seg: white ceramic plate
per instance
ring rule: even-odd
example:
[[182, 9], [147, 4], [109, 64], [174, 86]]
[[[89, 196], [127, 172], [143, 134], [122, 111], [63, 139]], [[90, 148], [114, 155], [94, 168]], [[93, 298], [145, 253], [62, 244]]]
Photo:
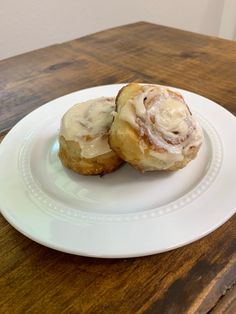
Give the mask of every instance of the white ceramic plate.
[[64, 112], [77, 102], [102, 96], [114, 96], [123, 85], [118, 84], [91, 88], [70, 94], [52, 101], [32, 112], [18, 123], [4, 139], [0, 147], [0, 206], [3, 215], [12, 226], [31, 239], [46, 246], [62, 251], [85, 256], [108, 257], [130, 257], [148, 255], [173, 249], [194, 241], [211, 232], [221, 225], [235, 213], [236, 203], [236, 169], [235, 165], [236, 151], [236, 120], [234, 116], [214, 102], [193, 93], [178, 89], [184, 96], [191, 109], [198, 118], [204, 130], [205, 140], [198, 157], [182, 170], [174, 173], [160, 173], [156, 172], [141, 174], [127, 164], [114, 173], [102, 177], [96, 176], [81, 176], [63, 168], [57, 156], [58, 148], [57, 137], [61, 118]]

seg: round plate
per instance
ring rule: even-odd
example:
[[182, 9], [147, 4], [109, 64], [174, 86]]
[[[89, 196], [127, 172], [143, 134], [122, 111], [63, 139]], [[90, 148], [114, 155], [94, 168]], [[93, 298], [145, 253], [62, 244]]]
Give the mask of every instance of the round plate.
[[130, 257], [147, 255], [161, 252], [176, 248], [196, 240], [216, 229], [235, 213], [236, 203], [235, 195], [236, 173], [235, 163], [236, 121], [235, 117], [217, 104], [203, 97], [184, 90], [174, 89], [182, 93], [191, 110], [197, 117], [204, 130], [204, 143], [196, 159], [180, 171], [172, 173], [154, 172], [142, 174], [127, 164], [113, 173], [103, 176], [82, 176], [63, 168], [58, 158], [58, 133], [62, 116], [75, 103], [102, 96], [115, 96], [123, 84], [116, 84], [85, 89], [56, 99], [35, 110], [19, 122], [7, 135], [0, 146], [0, 207], [5, 218], [19, 231], [36, 242], [58, 250], [79, 255], [99, 257]]

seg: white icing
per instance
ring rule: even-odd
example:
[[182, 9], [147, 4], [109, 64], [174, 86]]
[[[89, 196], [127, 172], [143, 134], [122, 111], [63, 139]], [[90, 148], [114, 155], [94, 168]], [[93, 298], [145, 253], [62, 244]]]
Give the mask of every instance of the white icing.
[[[130, 123], [138, 131], [141, 138], [146, 135], [152, 145], [153, 150], [150, 150], [150, 155], [164, 161], [168, 167], [172, 165], [177, 161], [181, 161], [190, 151], [191, 147], [197, 147], [201, 145], [203, 138], [202, 130], [199, 124], [191, 114], [181, 95], [164, 87], [156, 85], [142, 85], [142, 92], [141, 92], [123, 106], [120, 114], [120, 118]], [[140, 144], [141, 146], [144, 141], [140, 140]]]
[[60, 133], [66, 140], [71, 141], [75, 141], [79, 143], [81, 150], [81, 156], [85, 158], [92, 158], [106, 153], [112, 151], [108, 143], [108, 132], [112, 123], [113, 119], [113, 113], [115, 109], [115, 98], [108, 98], [102, 97], [95, 99], [91, 100], [81, 103], [75, 105], [66, 112], [63, 117], [61, 123]]
[[90, 141], [81, 141], [79, 142], [81, 150], [81, 155], [85, 158], [91, 158], [111, 151], [111, 149], [108, 142], [108, 135], [106, 134], [96, 138]]

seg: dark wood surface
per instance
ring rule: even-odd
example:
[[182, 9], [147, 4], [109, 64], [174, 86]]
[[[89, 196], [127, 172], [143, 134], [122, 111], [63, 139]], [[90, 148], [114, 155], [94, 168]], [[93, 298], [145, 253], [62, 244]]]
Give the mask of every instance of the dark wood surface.
[[[181, 248], [165, 253], [141, 258], [109, 260], [80, 257], [62, 253], [47, 248], [33, 242], [19, 233], [0, 216], [0, 313], [95, 313], [208, 313], [235, 313], [236, 251], [236, 217], [234, 216], [220, 228], [203, 239]], [[124, 82], [152, 82], [180, 87], [203, 95], [217, 102], [235, 114], [236, 110], [236, 42], [228, 41], [147, 23], [141, 22], [102, 32], [62, 44], [49, 47], [5, 60], [0, 62], [0, 139], [24, 116], [39, 106], [52, 99], [83, 88], [97, 85]]]

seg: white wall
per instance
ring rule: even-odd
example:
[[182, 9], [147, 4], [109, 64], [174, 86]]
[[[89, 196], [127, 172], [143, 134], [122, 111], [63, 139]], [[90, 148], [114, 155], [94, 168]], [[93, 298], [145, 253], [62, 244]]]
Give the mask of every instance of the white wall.
[[232, 39], [236, 40], [236, 1], [234, 0], [224, 0], [224, 6], [222, 14], [221, 23], [219, 31], [219, 36], [228, 39]]
[[218, 35], [220, 31], [224, 0], [112, 0], [25, 0], [0, 0], [0, 59], [6, 58], [12, 56], [32, 50], [79, 37], [108, 28], [120, 25], [142, 20], [175, 27], [197, 32], [213, 35]]

